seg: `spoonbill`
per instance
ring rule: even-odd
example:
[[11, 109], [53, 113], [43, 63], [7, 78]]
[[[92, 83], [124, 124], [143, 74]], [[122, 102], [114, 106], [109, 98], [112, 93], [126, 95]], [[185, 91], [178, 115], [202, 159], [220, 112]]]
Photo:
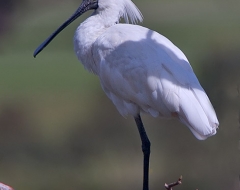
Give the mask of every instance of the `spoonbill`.
[[[93, 73], [99, 77], [103, 90], [116, 107], [120, 114], [124, 116], [130, 115], [134, 117], [140, 136], [142, 142], [143, 160], [143, 190], [148, 190], [150, 146], [150, 142], [141, 119], [140, 113], [147, 113], [154, 117], [177, 118], [190, 129], [197, 139], [202, 140], [215, 134], [219, 124], [216, 114], [208, 97], [198, 81], [188, 60], [181, 50], [165, 37], [158, 33], [141, 26], [135, 24], [143, 19], [141, 12], [131, 0], [83, 0], [76, 12], [66, 21], [34, 51], [34, 58], [40, 52], [66, 27], [85, 12], [89, 10], [94, 10], [90, 17], [80, 24], [75, 33], [74, 40], [74, 46], [77, 57], [87, 70]], [[122, 17], [125, 23], [119, 23]]]

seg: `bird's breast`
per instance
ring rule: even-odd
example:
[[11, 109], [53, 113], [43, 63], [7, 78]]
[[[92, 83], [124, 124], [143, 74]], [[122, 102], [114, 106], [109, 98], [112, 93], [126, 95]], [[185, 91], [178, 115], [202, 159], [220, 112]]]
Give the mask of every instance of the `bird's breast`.
[[96, 61], [94, 61], [93, 49], [93, 45], [100, 35], [101, 36], [107, 29], [107, 28], [95, 19], [91, 17], [90, 17], [82, 23], [77, 29], [74, 36], [74, 49], [77, 56], [80, 61], [88, 71], [98, 74], [97, 73]]

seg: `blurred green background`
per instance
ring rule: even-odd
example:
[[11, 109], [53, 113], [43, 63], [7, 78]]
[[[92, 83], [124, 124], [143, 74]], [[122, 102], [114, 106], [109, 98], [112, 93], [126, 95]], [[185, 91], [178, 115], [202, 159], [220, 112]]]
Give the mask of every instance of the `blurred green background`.
[[[19, 190], [66, 189], [76, 190], [83, 189], [93, 190], [109, 189], [122, 190], [142, 188], [142, 156], [140, 139], [134, 121], [131, 117], [126, 119], [121, 116], [101, 89], [98, 78], [88, 73], [78, 61], [73, 50], [73, 35], [77, 25], [91, 13], [87, 13], [62, 32], [35, 60], [32, 55], [34, 50], [44, 40], [64, 21], [72, 14], [81, 2], [77, 0], [66, 1], [54, 0], [0, 0], [0, 181], [10, 185]], [[206, 190], [213, 189], [224, 190], [228, 189], [235, 190], [239, 189], [240, 159], [239, 111], [240, 101], [238, 91], [240, 87], [240, 1], [234, 0], [227, 1], [223, 0], [134, 0], [136, 4], [145, 16], [142, 25], [157, 31], [170, 39], [184, 52], [190, 61], [202, 85], [208, 94], [216, 110], [220, 123], [220, 128], [215, 136], [203, 141], [198, 141], [185, 126], [175, 120], [164, 120], [143, 115], [143, 120], [150, 139], [152, 143], [152, 150], [150, 168], [150, 190], [163, 189], [164, 182], [172, 182], [183, 174], [183, 185], [175, 188], [180, 190], [193, 189]]]

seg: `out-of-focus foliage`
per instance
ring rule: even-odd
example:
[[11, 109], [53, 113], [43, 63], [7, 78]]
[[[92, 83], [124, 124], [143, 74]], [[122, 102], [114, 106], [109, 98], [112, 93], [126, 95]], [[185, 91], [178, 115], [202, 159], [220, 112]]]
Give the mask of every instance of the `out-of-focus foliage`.
[[[74, 31], [77, 26], [89, 13], [85, 15], [66, 29], [35, 59], [32, 56], [34, 49], [66, 19], [72, 14], [80, 3], [79, 1], [50, 1], [38, 0], [10, 1], [0, 0], [0, 124], [0, 181], [10, 185], [17, 189], [69, 189], [73, 190], [78, 189], [140, 189], [142, 184], [142, 155], [140, 141], [135, 124], [132, 118], [122, 118], [112, 104], [103, 93], [96, 76], [91, 75], [85, 71], [74, 55], [72, 40]], [[240, 27], [239, 23], [240, 17], [239, 2], [235, 0], [228, 1], [218, 0], [207, 1], [187, 0], [145, 0], [135, 1], [145, 17], [143, 25], [159, 32], [171, 39], [188, 57], [201, 83], [208, 94], [215, 108], [220, 121], [220, 128], [216, 136], [212, 137], [205, 141], [197, 141], [187, 128], [175, 120], [163, 120], [143, 115], [143, 119], [152, 144], [152, 148], [150, 176], [150, 189], [163, 189], [164, 183], [172, 181], [183, 174], [183, 185], [177, 189], [228, 189], [235, 190], [239, 189], [239, 161], [240, 157], [238, 143], [240, 139], [239, 134], [239, 110], [240, 98], [238, 92], [240, 85]]]

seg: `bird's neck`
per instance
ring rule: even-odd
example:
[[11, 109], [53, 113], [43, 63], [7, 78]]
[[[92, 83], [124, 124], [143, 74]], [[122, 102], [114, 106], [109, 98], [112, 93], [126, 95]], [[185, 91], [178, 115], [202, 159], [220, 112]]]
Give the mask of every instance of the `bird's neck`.
[[94, 43], [99, 36], [103, 33], [110, 27], [115, 24], [116, 24], [117, 19], [112, 17], [112, 19], [106, 19], [105, 16], [107, 15], [93, 13], [94, 14], [84, 21], [77, 29], [75, 33], [74, 42], [74, 44], [75, 52], [78, 58], [82, 63], [86, 69], [96, 74], [98, 73], [98, 67], [94, 62], [93, 58], [92, 49]]

